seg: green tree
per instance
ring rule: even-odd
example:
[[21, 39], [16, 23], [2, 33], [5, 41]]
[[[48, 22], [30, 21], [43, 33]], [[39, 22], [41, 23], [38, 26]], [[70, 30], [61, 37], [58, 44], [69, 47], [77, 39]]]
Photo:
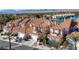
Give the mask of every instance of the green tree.
[[16, 15], [14, 14], [4, 14], [0, 15], [0, 22], [4, 23], [5, 24], [10, 21], [13, 20], [17, 19]]

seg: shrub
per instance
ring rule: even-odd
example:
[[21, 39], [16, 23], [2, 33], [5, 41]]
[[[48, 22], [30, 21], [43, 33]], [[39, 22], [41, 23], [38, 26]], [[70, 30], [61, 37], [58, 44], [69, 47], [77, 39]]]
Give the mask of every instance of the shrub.
[[23, 40], [27, 41], [32, 38], [31, 37], [31, 36], [27, 34], [26, 34], [23, 39]]
[[10, 36], [17, 36], [18, 34], [19, 33], [14, 33]]

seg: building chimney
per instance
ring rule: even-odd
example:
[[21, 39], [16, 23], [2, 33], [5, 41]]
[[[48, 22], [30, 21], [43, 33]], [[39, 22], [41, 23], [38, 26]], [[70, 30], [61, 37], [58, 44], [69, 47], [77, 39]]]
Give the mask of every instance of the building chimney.
[[55, 19], [54, 21], [54, 25], [57, 25], [57, 23]]
[[32, 27], [32, 24], [28, 25], [31, 27]]
[[36, 33], [36, 27], [33, 27], [33, 33]]

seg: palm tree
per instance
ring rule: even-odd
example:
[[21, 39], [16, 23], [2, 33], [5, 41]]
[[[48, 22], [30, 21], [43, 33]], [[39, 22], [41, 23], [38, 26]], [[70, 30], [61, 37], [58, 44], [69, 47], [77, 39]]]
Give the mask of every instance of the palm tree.
[[53, 44], [54, 42], [54, 46], [57, 50], [60, 49], [60, 44], [62, 40], [60, 38], [56, 38], [52, 41], [54, 41]]
[[45, 45], [49, 43], [48, 42], [47, 43], [48, 39], [47, 35], [43, 34], [40, 34], [37, 40], [40, 42], [41, 42]]
[[77, 42], [79, 39], [79, 38], [76, 33], [75, 33], [71, 35], [71, 39], [73, 40], [75, 44], [74, 43], [75, 49], [76, 51], [77, 49], [77, 45], [76, 47]]
[[72, 33], [70, 33], [72, 34], [68, 37], [74, 41], [74, 47], [76, 51], [77, 49], [77, 45], [76, 47], [77, 42], [79, 39], [79, 38], [76, 33], [77, 32]]

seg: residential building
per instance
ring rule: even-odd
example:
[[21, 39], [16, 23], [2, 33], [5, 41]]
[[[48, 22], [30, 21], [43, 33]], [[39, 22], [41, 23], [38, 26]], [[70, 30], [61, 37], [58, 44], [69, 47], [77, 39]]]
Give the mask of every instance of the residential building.
[[[64, 22], [60, 23], [60, 24], [55, 21], [46, 19], [44, 18], [45, 19], [39, 18], [34, 19], [28, 18], [24, 18], [26, 19], [21, 19], [13, 21], [12, 21], [8, 23], [7, 24], [4, 28], [5, 30], [3, 31], [7, 31], [11, 30], [12, 26], [13, 27], [12, 32], [14, 32], [18, 33], [18, 36], [22, 38], [23, 38], [25, 34], [33, 35], [34, 36], [38, 36], [40, 32], [41, 33], [46, 34], [49, 29], [48, 37], [51, 38], [59, 38], [57, 39], [62, 38], [63, 38], [65, 34], [67, 36], [68, 35], [75, 31], [75, 32], [79, 33], [79, 26], [78, 28], [79, 24], [79, 20], [77, 20], [65, 19]], [[17, 24], [19, 25], [16, 25]], [[5, 28], [6, 27], [8, 28]]]
[[49, 37], [51, 37], [62, 38], [65, 34], [66, 36], [71, 34], [72, 32], [76, 32], [78, 35], [79, 31], [79, 26], [78, 28], [79, 24], [79, 20], [65, 20], [63, 23], [59, 24], [52, 25], [50, 28], [50, 32]]

